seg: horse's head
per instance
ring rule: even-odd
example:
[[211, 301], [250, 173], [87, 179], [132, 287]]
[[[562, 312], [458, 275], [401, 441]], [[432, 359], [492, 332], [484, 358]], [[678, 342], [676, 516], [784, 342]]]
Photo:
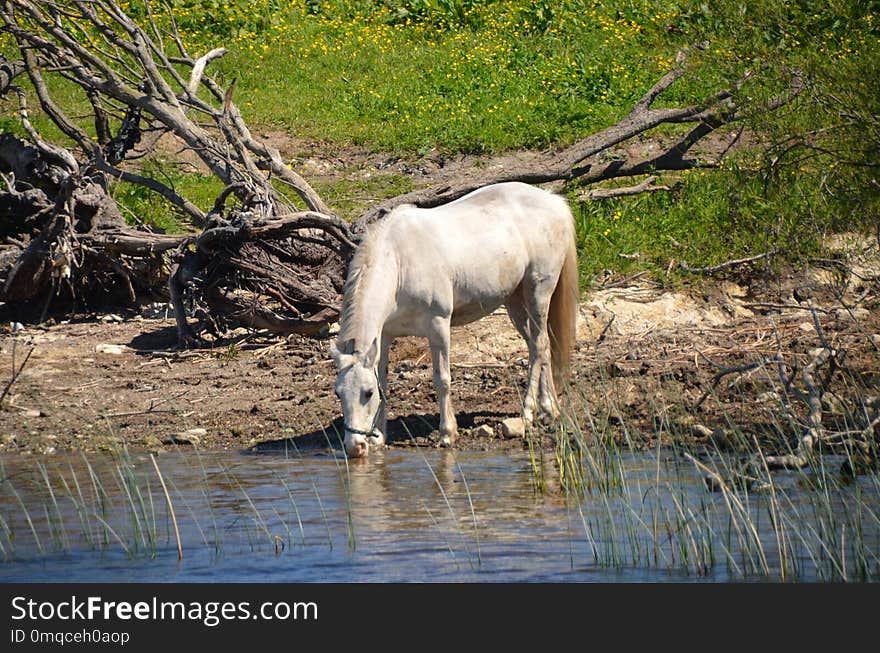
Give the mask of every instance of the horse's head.
[[344, 443], [346, 454], [350, 457], [362, 457], [367, 454], [369, 447], [368, 442], [370, 437], [383, 438], [378, 428], [379, 413], [382, 401], [377, 372], [377, 357], [378, 345], [375, 339], [366, 353], [353, 350], [353, 343], [349, 339], [340, 351], [334, 343], [331, 347], [331, 353], [339, 370], [335, 386], [335, 392], [342, 406], [345, 432]]

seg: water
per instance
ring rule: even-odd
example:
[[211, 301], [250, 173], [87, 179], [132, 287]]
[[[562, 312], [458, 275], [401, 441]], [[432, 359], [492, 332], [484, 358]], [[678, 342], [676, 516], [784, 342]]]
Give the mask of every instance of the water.
[[[561, 493], [552, 474], [547, 475], [548, 491], [536, 492], [532, 461], [526, 453], [466, 452], [426, 449], [388, 449], [361, 461], [347, 461], [337, 453], [273, 454], [178, 452], [156, 457], [176, 518], [184, 557], [178, 561], [177, 538], [160, 477], [148, 455], [54, 457], [38, 460], [22, 457], [0, 459], [6, 480], [0, 485], [0, 581], [177, 582], [195, 581], [304, 582], [665, 582], [777, 579], [786, 564], [805, 580], [821, 579], [834, 564], [833, 548], [824, 543], [843, 535], [850, 562], [857, 545], [868, 562], [868, 576], [877, 575], [878, 532], [876, 514], [880, 511], [876, 485], [866, 481], [843, 490], [843, 506], [835, 526], [816, 505], [816, 494], [780, 477], [779, 491], [788, 501], [747, 495], [749, 520], [730, 519], [729, 496], [707, 492], [693, 465], [666, 454], [621, 454], [603, 475], [622, 474], [610, 492]], [[845, 542], [848, 524], [864, 532], [859, 545]]]

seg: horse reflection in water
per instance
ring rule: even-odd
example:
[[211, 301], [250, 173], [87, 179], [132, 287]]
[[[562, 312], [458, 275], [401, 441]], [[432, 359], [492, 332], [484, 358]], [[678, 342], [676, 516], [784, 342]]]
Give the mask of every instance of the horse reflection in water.
[[344, 446], [348, 457], [365, 457], [371, 445], [384, 444], [386, 429], [386, 399], [388, 356], [391, 343], [398, 336], [426, 336], [431, 348], [434, 384], [439, 400], [440, 444], [452, 445], [458, 432], [450, 394], [450, 327], [470, 323], [505, 305], [513, 324], [528, 344], [529, 368], [522, 415], [527, 424], [534, 420], [536, 411], [558, 417], [556, 387], [567, 373], [576, 334], [578, 277], [572, 213], [563, 197], [522, 183], [513, 182], [486, 186], [448, 204], [428, 209], [403, 204], [370, 228], [353, 258], [345, 285], [339, 336], [330, 349], [339, 371], [335, 385], [344, 416]]

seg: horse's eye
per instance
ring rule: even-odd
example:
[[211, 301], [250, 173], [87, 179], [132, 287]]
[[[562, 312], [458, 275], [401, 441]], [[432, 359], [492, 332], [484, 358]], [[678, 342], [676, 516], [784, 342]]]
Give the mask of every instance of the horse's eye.
[[368, 389], [364, 391], [364, 396], [366, 400], [370, 400], [373, 396], [374, 392], [372, 389]]

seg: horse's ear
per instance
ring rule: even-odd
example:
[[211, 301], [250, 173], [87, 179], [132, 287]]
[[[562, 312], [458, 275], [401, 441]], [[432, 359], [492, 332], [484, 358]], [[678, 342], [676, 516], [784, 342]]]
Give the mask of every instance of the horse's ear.
[[364, 355], [362, 359], [364, 366], [370, 368], [374, 367], [377, 359], [378, 349], [378, 339], [374, 339], [371, 344], [370, 348]]
[[350, 356], [353, 352], [353, 339], [349, 339], [342, 343], [342, 348], [340, 349], [336, 340], [330, 342], [330, 355], [337, 364], [341, 366], [340, 364], [344, 357]]

